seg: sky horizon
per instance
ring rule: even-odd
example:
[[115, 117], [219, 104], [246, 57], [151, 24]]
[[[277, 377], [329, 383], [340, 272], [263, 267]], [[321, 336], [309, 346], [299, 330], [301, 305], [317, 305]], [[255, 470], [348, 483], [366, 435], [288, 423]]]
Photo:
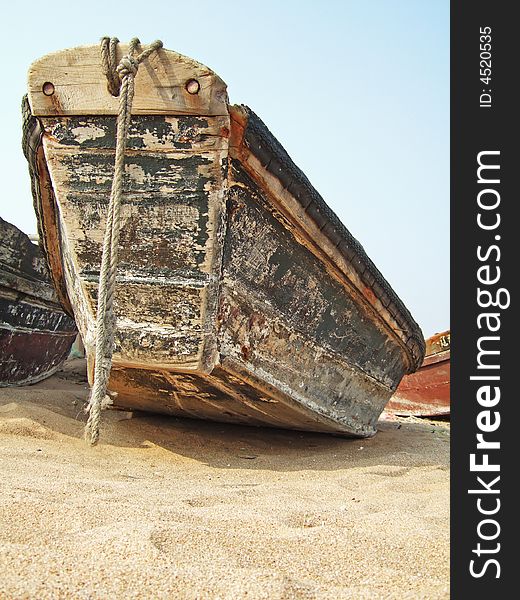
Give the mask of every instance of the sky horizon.
[[231, 103], [245, 103], [259, 115], [334, 211], [361, 244], [420, 324], [426, 338], [449, 327], [449, 2], [401, 0], [334, 1], [240, 2], [225, 0], [217, 4], [204, 0], [196, 3], [163, 2], [107, 4], [94, 0], [83, 6], [55, 0], [52, 13], [36, 1], [4, 8], [3, 40], [7, 46], [15, 49], [4, 63], [5, 88], [1, 102], [4, 116], [4, 142], [0, 150], [4, 187], [0, 216], [29, 234], [36, 231], [29, 176], [21, 147], [21, 99], [26, 87], [26, 76], [30, 63], [45, 54], [73, 46], [98, 43], [102, 35], [115, 35], [124, 42], [137, 35], [144, 44], [160, 37], [166, 46], [210, 66], [227, 84]]

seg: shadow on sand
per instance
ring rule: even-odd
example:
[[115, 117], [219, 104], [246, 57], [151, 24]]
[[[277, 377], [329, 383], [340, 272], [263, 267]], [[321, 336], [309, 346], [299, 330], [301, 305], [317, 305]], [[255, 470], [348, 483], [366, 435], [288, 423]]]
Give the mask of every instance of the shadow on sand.
[[[423, 420], [380, 422], [377, 435], [369, 439], [353, 439], [324, 434], [266, 428], [250, 427], [134, 412], [105, 411], [103, 419], [100, 446], [115, 446], [145, 450], [151, 447], [159, 447], [174, 455], [184, 456], [211, 467], [232, 469], [285, 471], [330, 470], [377, 466], [435, 466], [442, 469], [449, 469], [449, 423]], [[0, 419], [5, 424], [0, 430], [9, 432], [9, 420], [34, 424], [34, 430], [24, 429], [30, 437], [66, 436], [82, 440], [83, 428], [86, 417], [83, 410], [88, 394], [84, 361], [76, 359], [67, 363], [63, 369], [51, 378], [34, 386], [22, 388], [4, 388], [0, 390]]]

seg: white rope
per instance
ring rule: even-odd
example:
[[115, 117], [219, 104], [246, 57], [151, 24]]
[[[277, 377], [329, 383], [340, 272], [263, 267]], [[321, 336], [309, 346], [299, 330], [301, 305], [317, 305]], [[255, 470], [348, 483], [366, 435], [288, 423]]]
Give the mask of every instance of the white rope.
[[120, 213], [124, 167], [125, 152], [131, 117], [131, 110], [134, 94], [134, 81], [140, 63], [156, 50], [162, 47], [162, 41], [155, 41], [145, 50], [135, 57], [139, 40], [135, 38], [131, 40], [128, 54], [122, 57], [116, 67], [116, 56], [117, 38], [102, 38], [101, 43], [101, 53], [103, 70], [107, 78], [109, 91], [114, 95], [119, 95], [120, 101], [118, 113], [114, 172], [106, 223], [99, 280], [96, 325], [96, 343], [94, 380], [87, 409], [89, 415], [85, 429], [85, 438], [92, 445], [98, 443], [101, 411], [110, 400], [107, 396], [107, 387], [111, 368], [116, 322], [113, 310], [113, 303], [116, 279], [120, 225]]

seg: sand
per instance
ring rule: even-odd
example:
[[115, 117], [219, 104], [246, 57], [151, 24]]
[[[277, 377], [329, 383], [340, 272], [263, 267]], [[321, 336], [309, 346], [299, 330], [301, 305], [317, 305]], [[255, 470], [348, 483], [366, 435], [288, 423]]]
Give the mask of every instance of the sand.
[[378, 434], [370, 440], [349, 440], [326, 435], [244, 427], [111, 411], [105, 413], [101, 445], [92, 449], [82, 441], [83, 407], [87, 392], [84, 361], [74, 359], [55, 376], [33, 387], [0, 389], [0, 599], [215, 598], [231, 599], [442, 598], [449, 597], [449, 423], [413, 420], [381, 421]]

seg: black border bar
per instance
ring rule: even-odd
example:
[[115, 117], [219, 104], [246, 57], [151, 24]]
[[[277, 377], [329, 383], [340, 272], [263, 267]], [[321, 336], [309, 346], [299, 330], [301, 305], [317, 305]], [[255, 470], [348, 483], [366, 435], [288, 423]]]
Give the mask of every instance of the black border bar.
[[520, 517], [512, 512], [520, 508], [514, 492], [520, 454], [520, 429], [515, 432], [520, 381], [517, 344], [519, 329], [516, 313], [520, 230], [514, 216], [519, 205], [520, 156], [518, 150], [520, 135], [519, 120], [515, 110], [520, 51], [518, 26], [513, 15], [514, 3], [505, 1], [451, 0], [451, 317], [452, 343], [451, 408], [452, 430], [451, 455], [451, 598], [492, 598], [492, 593], [518, 594], [514, 578], [520, 567], [514, 567], [516, 523]]

